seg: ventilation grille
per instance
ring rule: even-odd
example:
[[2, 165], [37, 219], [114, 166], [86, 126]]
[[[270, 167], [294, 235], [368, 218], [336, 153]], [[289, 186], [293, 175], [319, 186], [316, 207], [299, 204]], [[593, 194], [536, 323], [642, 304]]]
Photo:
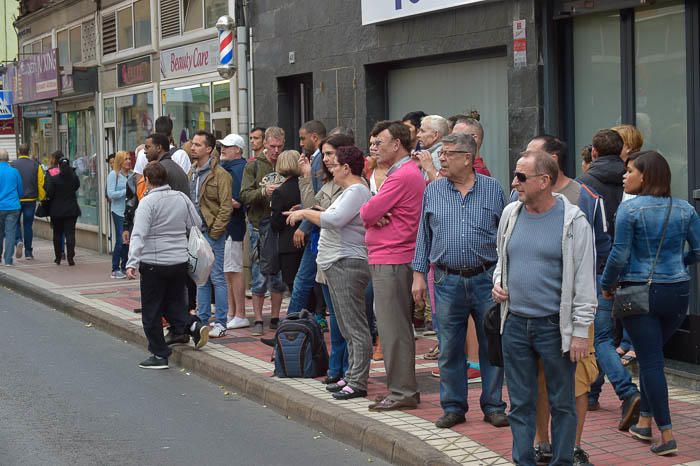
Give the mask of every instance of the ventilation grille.
[[95, 45], [96, 41], [95, 34], [96, 34], [95, 27], [95, 22], [91, 20], [87, 22], [82, 23], [81, 36], [81, 45], [83, 61], [86, 62], [92, 61], [96, 59], [96, 49]]
[[102, 41], [103, 55], [117, 52], [116, 21], [116, 17], [114, 12], [103, 16], [102, 21]]
[[161, 38], [166, 38], [180, 35], [180, 0], [160, 0], [160, 14], [161, 34]]

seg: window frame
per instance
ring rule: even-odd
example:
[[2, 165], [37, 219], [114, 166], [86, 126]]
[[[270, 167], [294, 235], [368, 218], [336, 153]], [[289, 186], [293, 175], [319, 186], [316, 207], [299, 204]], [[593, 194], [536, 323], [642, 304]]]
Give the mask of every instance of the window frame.
[[[151, 0], [143, 0], [148, 4], [149, 10], [149, 29], [150, 43], [136, 47], [136, 33], [133, 4], [140, 0], [129, 0], [113, 5], [100, 11], [98, 18], [99, 28], [99, 36], [103, 33], [102, 29], [105, 16], [115, 14], [115, 30], [117, 35], [116, 52], [106, 53], [101, 49], [101, 40], [99, 54], [102, 64], [110, 64], [142, 55], [151, 53], [157, 50], [156, 44], [156, 36], [155, 25], [160, 26], [160, 20], [155, 21], [153, 12], [158, 10], [158, 6], [157, 1]], [[127, 8], [131, 8], [132, 34], [132, 47], [119, 50], [118, 35], [119, 29], [118, 12]]]

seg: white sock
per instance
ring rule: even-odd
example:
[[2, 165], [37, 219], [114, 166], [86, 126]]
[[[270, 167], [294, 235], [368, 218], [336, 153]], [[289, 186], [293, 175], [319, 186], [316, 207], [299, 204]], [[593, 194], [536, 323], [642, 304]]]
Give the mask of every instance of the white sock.
[[194, 332], [195, 331], [197, 322], [195, 322], [191, 325], [190, 330], [192, 332]]

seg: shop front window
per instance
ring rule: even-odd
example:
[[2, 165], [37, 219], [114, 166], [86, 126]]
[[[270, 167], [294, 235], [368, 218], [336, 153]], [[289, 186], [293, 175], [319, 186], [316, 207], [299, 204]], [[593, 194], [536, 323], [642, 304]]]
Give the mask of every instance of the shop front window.
[[687, 109], [685, 13], [683, 4], [635, 12], [635, 40], [636, 48], [635, 65], [636, 87], [636, 124], [644, 136], [645, 141], [644, 148], [656, 150], [665, 156], [671, 167], [673, 195], [687, 199], [688, 189]]
[[152, 133], [154, 119], [153, 96], [152, 92], [147, 92], [116, 97], [115, 102], [117, 120], [116, 124], [118, 135], [117, 150], [134, 151], [136, 147], [143, 143], [147, 135]]
[[98, 205], [100, 196], [98, 196], [97, 151], [96, 140], [95, 113], [93, 109], [65, 113], [67, 121], [68, 150], [67, 155], [76, 174], [80, 180], [80, 187], [77, 193], [77, 198], [81, 211], [80, 223], [90, 225], [98, 225]]
[[49, 115], [36, 118], [24, 118], [24, 124], [25, 140], [30, 144], [30, 155], [37, 157], [39, 161], [46, 166], [50, 154], [54, 150], [52, 119]]
[[176, 144], [181, 145], [190, 140], [195, 132], [201, 130], [211, 131], [210, 83], [197, 84], [162, 90], [163, 114], [170, 116], [173, 122], [173, 137]]
[[[621, 86], [620, 17], [616, 12], [611, 14], [595, 15], [577, 17], [574, 21], [573, 57], [574, 71], [575, 146], [571, 150], [571, 154], [578, 154], [583, 146], [591, 144], [592, 137], [597, 130], [614, 126], [621, 122]], [[576, 164], [579, 171], [581, 164]]]

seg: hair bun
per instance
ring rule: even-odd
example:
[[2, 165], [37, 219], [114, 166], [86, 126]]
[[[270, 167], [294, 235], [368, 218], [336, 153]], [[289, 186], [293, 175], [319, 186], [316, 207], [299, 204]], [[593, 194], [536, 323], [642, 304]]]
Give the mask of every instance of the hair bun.
[[59, 164], [64, 165], [69, 165], [70, 163], [69, 159], [64, 157], [59, 160]]

